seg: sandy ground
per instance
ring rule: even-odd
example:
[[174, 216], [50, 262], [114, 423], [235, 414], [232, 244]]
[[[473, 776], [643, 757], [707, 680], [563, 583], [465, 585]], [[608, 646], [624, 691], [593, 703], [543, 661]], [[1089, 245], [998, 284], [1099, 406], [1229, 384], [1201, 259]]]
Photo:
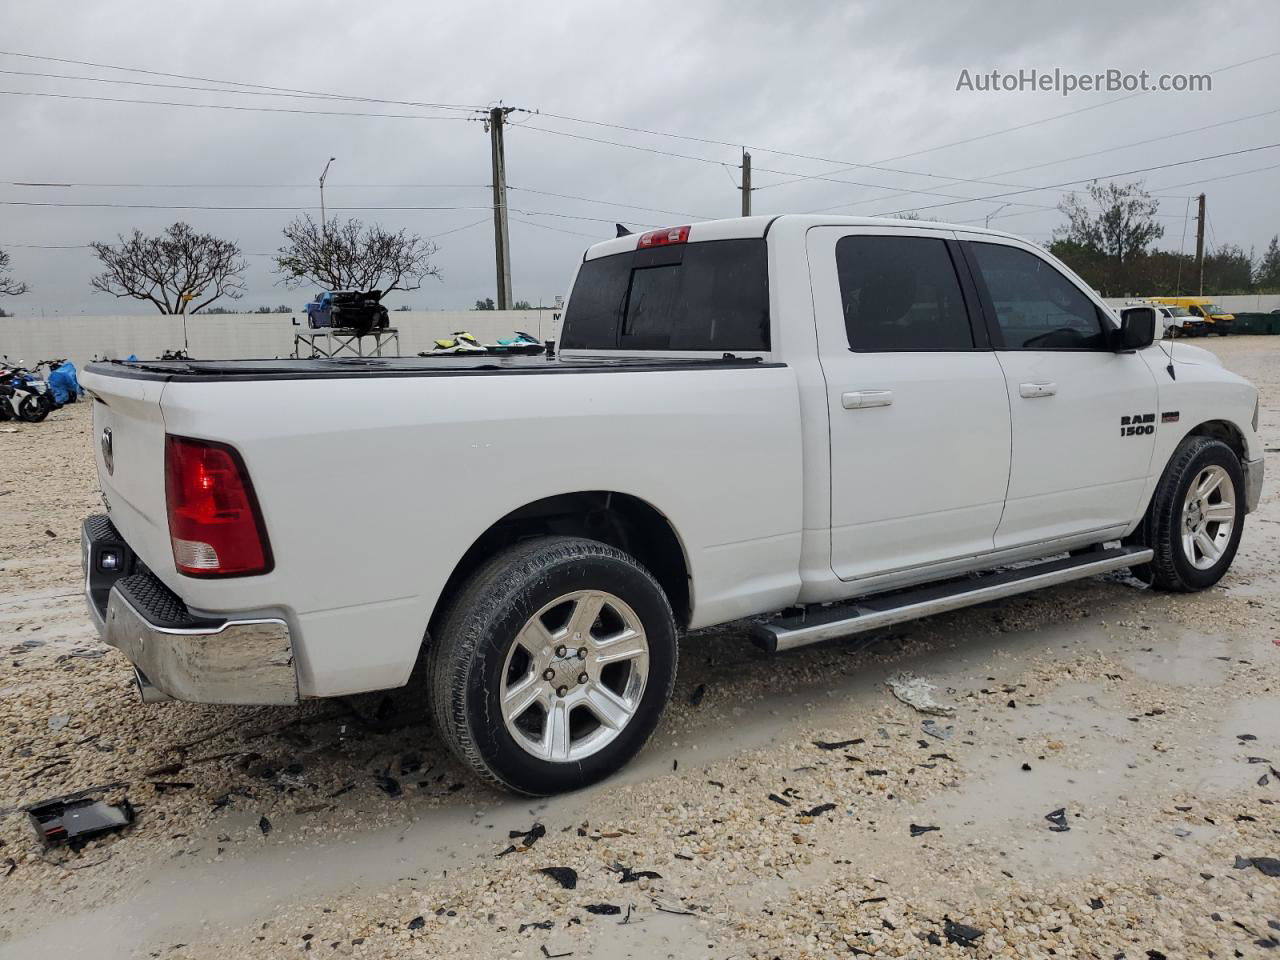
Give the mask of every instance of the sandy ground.
[[[1269, 457], [1263, 507], [1248, 520], [1237, 562], [1219, 587], [1195, 596], [1159, 595], [1120, 575], [910, 624], [891, 633], [766, 658], [730, 628], [686, 639], [675, 703], [654, 742], [624, 774], [590, 791], [542, 802], [516, 799], [478, 787], [444, 754], [412, 693], [309, 704], [297, 710], [138, 704], [123, 657], [97, 643], [78, 596], [78, 522], [99, 506], [90, 456], [88, 409], [80, 404], [0, 439], [0, 957], [203, 958], [234, 956], [815, 958], [840, 956], [1181, 958], [1261, 956], [1280, 944], [1280, 882], [1247, 861], [1280, 854], [1280, 455]], [[78, 851], [40, 849], [19, 806], [95, 785], [100, 796], [129, 799], [138, 811], [134, 827]], [[1262, 438], [1280, 452], [1280, 338], [1240, 337], [1207, 344], [1263, 390]], [[890, 696], [883, 681], [904, 669], [929, 679], [956, 715], [931, 722]], [[577, 886], [566, 890], [544, 867], [571, 867]], [[1059, 809], [1069, 830], [1054, 830], [1045, 815]]]

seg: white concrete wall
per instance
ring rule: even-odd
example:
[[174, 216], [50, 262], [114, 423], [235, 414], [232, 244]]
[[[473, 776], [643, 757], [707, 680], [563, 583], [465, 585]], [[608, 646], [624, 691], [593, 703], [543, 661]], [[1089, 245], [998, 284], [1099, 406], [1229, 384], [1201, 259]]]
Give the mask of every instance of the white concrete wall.
[[[133, 354], [142, 359], [154, 359], [167, 349], [175, 350], [183, 347], [183, 318], [156, 314], [138, 316], [17, 316], [0, 318], [0, 354], [29, 365], [49, 358], [68, 358], [80, 368], [97, 356], [123, 358]], [[304, 315], [272, 314], [218, 315], [194, 315], [186, 318], [191, 357], [204, 359], [271, 358], [292, 356], [295, 332], [306, 332]], [[558, 337], [558, 330], [553, 330], [553, 310], [523, 311], [391, 312], [391, 325], [400, 331], [400, 355], [409, 356], [432, 349], [434, 340], [466, 329], [483, 342], [512, 336], [517, 329], [536, 335], [542, 340]], [[291, 325], [294, 318], [303, 326]]]

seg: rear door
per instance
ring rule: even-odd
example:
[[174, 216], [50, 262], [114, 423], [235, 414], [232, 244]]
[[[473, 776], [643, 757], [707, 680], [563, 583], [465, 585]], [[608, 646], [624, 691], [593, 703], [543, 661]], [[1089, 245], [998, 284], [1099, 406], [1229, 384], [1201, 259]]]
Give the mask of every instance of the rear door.
[[1157, 386], [1149, 366], [1135, 353], [1116, 353], [1110, 346], [1109, 332], [1115, 326], [1086, 287], [1031, 246], [1012, 239], [975, 235], [964, 242], [1004, 377], [1012, 416], [1013, 451], [1007, 502], [995, 539], [997, 549], [1126, 526], [1136, 514], [1149, 471], [1157, 425]]
[[976, 314], [973, 291], [952, 233], [918, 228], [819, 227], [809, 231], [807, 243], [819, 354], [827, 392], [831, 453], [831, 566], [839, 578], [850, 580], [989, 551], [1004, 503], [1010, 459], [1010, 415], [1002, 375]]

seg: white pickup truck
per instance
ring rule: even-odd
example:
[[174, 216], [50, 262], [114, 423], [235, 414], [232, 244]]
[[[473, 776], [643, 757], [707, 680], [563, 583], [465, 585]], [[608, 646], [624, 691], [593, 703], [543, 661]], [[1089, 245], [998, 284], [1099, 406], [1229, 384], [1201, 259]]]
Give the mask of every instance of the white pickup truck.
[[1010, 235], [945, 224], [813, 216], [720, 220], [616, 238], [589, 248], [577, 269], [555, 357], [114, 362], [89, 365], [97, 465], [108, 513], [85, 521], [83, 543], [88, 608], [106, 640], [134, 663], [143, 699], [274, 704], [397, 687], [423, 675], [443, 739], [478, 774], [513, 791], [545, 795], [591, 783], [626, 763], [653, 733], [674, 685], [679, 637], [695, 629], [737, 620], [772, 650], [787, 649], [1126, 567], [1160, 590], [1200, 590], [1217, 582], [1234, 558], [1246, 513], [1258, 504], [1263, 474], [1256, 389], [1198, 347], [1156, 341], [1150, 306], [1112, 313], [1080, 279], [1042, 250]]

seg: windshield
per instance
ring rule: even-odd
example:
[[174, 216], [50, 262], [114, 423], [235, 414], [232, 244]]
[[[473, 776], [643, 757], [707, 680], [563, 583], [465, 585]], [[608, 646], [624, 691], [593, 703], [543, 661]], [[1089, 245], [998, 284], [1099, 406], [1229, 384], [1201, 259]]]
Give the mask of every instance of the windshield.
[[1177, 306], [1166, 307], [1171, 317], [1184, 317], [1191, 316], [1191, 314], [1185, 307]]
[[1202, 310], [1208, 315], [1212, 316], [1217, 315], [1224, 315], [1228, 312], [1216, 304], [1211, 303], [1202, 306]]

